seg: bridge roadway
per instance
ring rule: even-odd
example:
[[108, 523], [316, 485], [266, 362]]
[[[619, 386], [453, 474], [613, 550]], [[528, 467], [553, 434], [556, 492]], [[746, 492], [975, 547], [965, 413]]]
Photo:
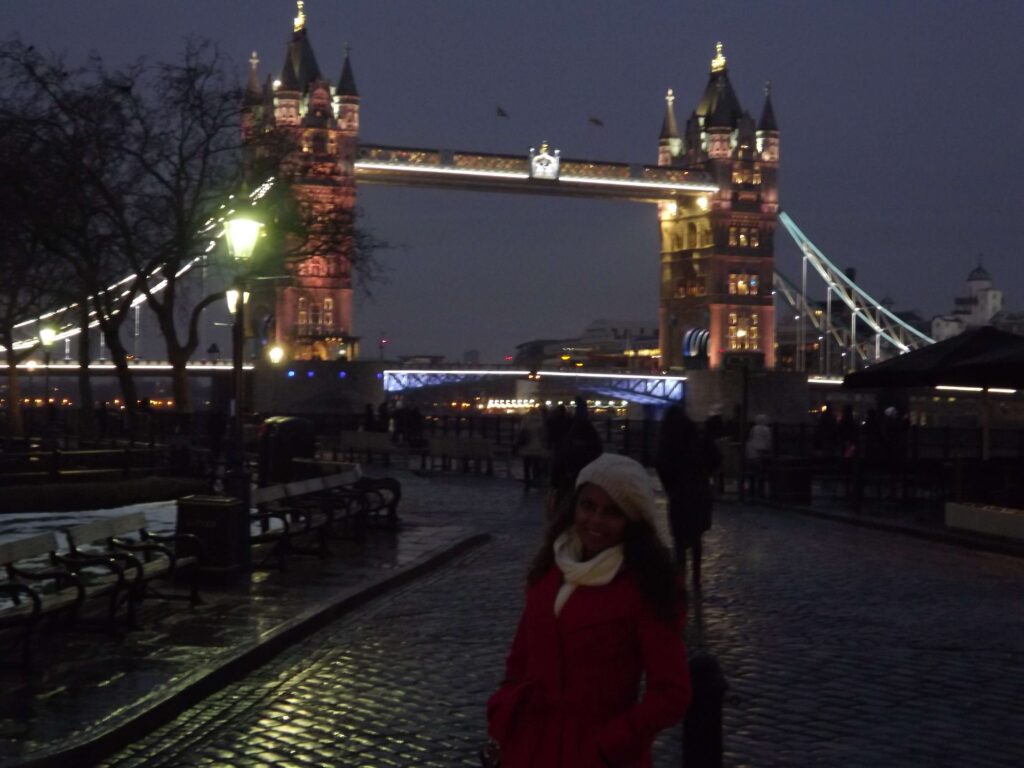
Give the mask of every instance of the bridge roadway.
[[[719, 656], [730, 684], [725, 710], [726, 766], [1018, 766], [1024, 763], [1024, 614], [1019, 610], [1024, 561], [771, 509], [727, 504], [717, 509], [714, 527], [706, 538], [705, 592], [692, 601], [687, 631], [690, 648], [705, 648]], [[494, 533], [494, 541], [402, 590], [359, 609], [110, 759], [107, 766], [274, 765], [477, 766], [474, 752], [484, 735], [484, 702], [498, 682], [520, 607], [525, 568], [540, 535], [541, 501], [507, 480], [402, 475], [409, 509], [443, 523], [477, 526]], [[661, 738], [654, 765], [664, 768], [681, 764], [678, 731]]]

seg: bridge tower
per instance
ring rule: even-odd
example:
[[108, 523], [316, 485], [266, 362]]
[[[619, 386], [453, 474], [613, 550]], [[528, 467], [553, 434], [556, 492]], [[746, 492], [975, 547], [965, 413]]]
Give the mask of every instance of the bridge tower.
[[275, 171], [287, 179], [299, 212], [311, 230], [303, 242], [289, 242], [277, 264], [265, 267], [266, 274], [288, 274], [289, 280], [253, 282], [250, 316], [254, 319], [254, 331], [265, 343], [281, 345], [290, 359], [354, 359], [358, 353], [358, 338], [353, 335], [351, 265], [354, 245], [353, 226], [356, 191], [354, 165], [359, 129], [359, 99], [348, 49], [336, 85], [323, 76], [308, 37], [304, 1], [300, 0], [279, 80], [259, 84], [256, 53], [250, 61], [252, 70], [243, 105], [242, 134], [248, 148], [250, 167], [267, 154], [258, 137], [279, 136], [286, 140], [287, 152]]
[[753, 367], [774, 367], [773, 245], [778, 213], [779, 134], [767, 86], [762, 116], [757, 124], [741, 106], [729, 79], [726, 59], [720, 42], [712, 60], [709, 81], [681, 136], [676, 123], [673, 91], [666, 96], [666, 112], [659, 141], [658, 164], [705, 172], [721, 191], [690, 203], [662, 202], [659, 206], [662, 245], [661, 250], [660, 343], [663, 368], [714, 368], [735, 363]]

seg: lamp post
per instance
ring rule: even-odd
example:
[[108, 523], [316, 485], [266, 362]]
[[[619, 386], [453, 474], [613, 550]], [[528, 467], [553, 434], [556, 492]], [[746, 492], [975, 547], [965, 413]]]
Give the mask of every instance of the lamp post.
[[233, 378], [233, 396], [231, 404], [231, 434], [233, 450], [232, 463], [225, 475], [225, 487], [233, 486], [236, 496], [241, 499], [248, 509], [249, 485], [244, 462], [243, 421], [244, 401], [244, 379], [243, 375], [245, 320], [245, 307], [248, 297], [246, 289], [246, 265], [251, 257], [263, 224], [250, 217], [236, 213], [225, 221], [224, 235], [230, 255], [240, 268], [232, 289], [227, 292], [228, 309], [235, 315], [232, 330]]
[[50, 371], [51, 355], [50, 348], [56, 339], [57, 331], [51, 327], [42, 327], [39, 331], [39, 339], [44, 351], [44, 363], [45, 367], [44, 380], [45, 391], [44, 402], [44, 407], [47, 413], [47, 419], [50, 420], [53, 411], [49, 408], [50, 390]]

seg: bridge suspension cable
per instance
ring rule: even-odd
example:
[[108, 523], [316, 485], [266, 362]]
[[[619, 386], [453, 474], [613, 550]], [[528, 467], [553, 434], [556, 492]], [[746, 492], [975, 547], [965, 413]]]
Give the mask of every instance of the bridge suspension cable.
[[[202, 254], [188, 260], [173, 274], [176, 279], [182, 277], [197, 265], [201, 263], [216, 246], [217, 240], [222, 234], [212, 234], [215, 229], [223, 223], [234, 195], [229, 195], [228, 202], [221, 205], [219, 215], [210, 218], [198, 232], [200, 236], [209, 234], [210, 238]], [[37, 317], [24, 320], [15, 324], [15, 330], [41, 324], [52, 318], [57, 318], [78, 307], [79, 302], [73, 302], [46, 312]], [[129, 274], [108, 286], [97, 294], [89, 294], [87, 301], [92, 302], [97, 295], [104, 295], [117, 292], [118, 299], [124, 296], [130, 291], [124, 286], [137, 278], [137, 274]], [[58, 341], [79, 335], [82, 330], [79, 324], [61, 321], [60, 327], [53, 341]], [[274, 186], [275, 178], [270, 176], [266, 181], [249, 194], [250, 203], [254, 203], [264, 196]], [[38, 332], [13, 344], [15, 350], [33, 347], [40, 343]], [[161, 293], [168, 283], [167, 278], [163, 278], [148, 290], [150, 295]], [[131, 300], [130, 308], [135, 308], [148, 300], [146, 292], [141, 292]], [[159, 278], [163, 270], [162, 265], [152, 270], [146, 278], [147, 281]], [[88, 324], [88, 328], [95, 328], [100, 324], [98, 319], [91, 319]], [[97, 314], [96, 309], [90, 309], [87, 316], [95, 318]], [[0, 344], [0, 352], [5, 351], [5, 347]]]
[[[779, 214], [779, 220], [802, 252], [803, 284], [800, 290], [782, 274], [776, 271], [773, 282], [775, 288], [800, 315], [800, 329], [804, 329], [807, 318], [819, 334], [855, 350], [855, 354], [864, 360], [868, 359], [868, 344], [856, 342], [858, 318], [875, 336], [875, 358], [880, 356], [880, 343], [884, 341], [896, 349], [900, 354], [933, 343], [933, 339], [896, 315], [869, 294], [822, 253], [786, 213]], [[806, 265], [812, 266], [826, 284], [826, 316], [820, 319], [806, 296]], [[831, 307], [833, 294], [845, 305], [849, 315], [849, 328], [841, 328], [832, 315]]]

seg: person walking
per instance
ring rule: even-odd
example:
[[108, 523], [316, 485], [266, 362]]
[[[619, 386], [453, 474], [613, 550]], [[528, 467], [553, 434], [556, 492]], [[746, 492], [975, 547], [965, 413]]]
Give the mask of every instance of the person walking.
[[767, 465], [771, 455], [773, 442], [772, 433], [767, 417], [763, 414], [758, 414], [755, 419], [755, 424], [751, 429], [745, 447], [745, 452], [749, 482], [749, 491], [752, 496], [761, 497], [765, 496], [765, 479], [767, 472]]
[[604, 454], [580, 470], [573, 494], [560, 509], [529, 572], [525, 606], [507, 659], [504, 681], [487, 703], [488, 730], [491, 738], [490, 764], [509, 768], [598, 768], [611, 765], [650, 768], [650, 747], [657, 733], [681, 720], [692, 694], [682, 630], [683, 613], [674, 581], [665, 521], [655, 504], [650, 478], [641, 464], [621, 455]]
[[522, 460], [524, 487], [524, 492], [528, 491], [531, 486], [543, 487], [546, 479], [546, 468], [548, 452], [546, 447], [547, 441], [544, 410], [542, 405], [540, 409], [531, 409], [525, 414], [520, 422], [516, 443], [516, 449]]
[[687, 550], [692, 551], [692, 582], [695, 589], [701, 588], [702, 536], [711, 527], [714, 496], [712, 481], [721, 464], [721, 455], [707, 428], [701, 431], [687, 415], [684, 406], [677, 404], [667, 408], [662, 421], [656, 457], [656, 469], [668, 499], [668, 509], [674, 543], [677, 571], [680, 586], [685, 585]]

